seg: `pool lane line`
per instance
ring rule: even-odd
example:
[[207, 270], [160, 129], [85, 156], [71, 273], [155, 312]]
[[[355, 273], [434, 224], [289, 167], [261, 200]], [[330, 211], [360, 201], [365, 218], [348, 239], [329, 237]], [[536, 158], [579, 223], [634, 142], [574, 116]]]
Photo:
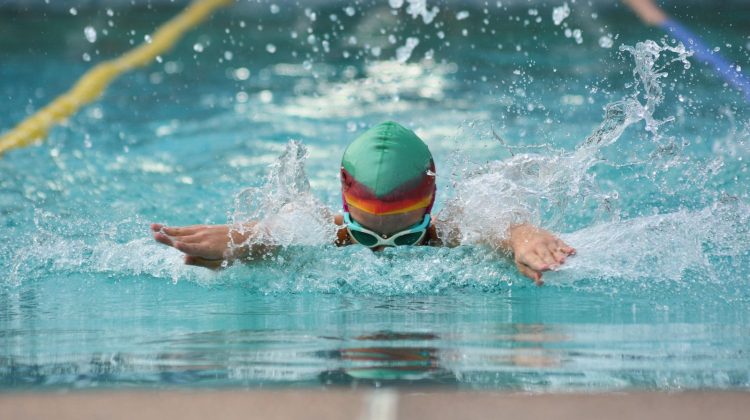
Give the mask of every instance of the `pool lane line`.
[[11, 149], [28, 146], [38, 140], [43, 140], [51, 127], [77, 112], [83, 106], [97, 99], [111, 82], [120, 75], [134, 68], [146, 66], [158, 55], [169, 49], [189, 30], [197, 26], [212, 14], [216, 9], [231, 5], [234, 0], [195, 0], [179, 14], [159, 27], [153, 34], [150, 42], [146, 42], [114, 59], [105, 61], [97, 65], [80, 77], [73, 87], [40, 110], [20, 123], [13, 129], [0, 136], [0, 155]]

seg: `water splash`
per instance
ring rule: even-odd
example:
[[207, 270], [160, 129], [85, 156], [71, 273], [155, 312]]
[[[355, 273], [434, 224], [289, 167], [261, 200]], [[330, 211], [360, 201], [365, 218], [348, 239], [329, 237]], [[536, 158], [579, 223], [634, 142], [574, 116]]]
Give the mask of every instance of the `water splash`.
[[[376, 254], [362, 247], [335, 248], [332, 244], [335, 233], [331, 212], [313, 195], [304, 165], [308, 154], [304, 144], [290, 140], [260, 185], [245, 189], [237, 195], [227, 223], [237, 232], [248, 233], [247, 221], [257, 221], [250, 239], [233, 247], [261, 244], [277, 246], [280, 250], [265, 261], [233, 266], [218, 274], [182, 265], [181, 253], [143, 238], [122, 243], [115, 237], [99, 234], [74, 237], [82, 229], [72, 226], [49, 229], [50, 223], [40, 223], [27, 246], [14, 251], [10, 279], [16, 284], [40, 274], [95, 272], [117, 277], [130, 274], [193, 281], [203, 284], [232, 283], [260, 293], [312, 292], [370, 294], [431, 294], [470, 288], [497, 291], [512, 287], [531, 287], [529, 282], [515, 282], [521, 278], [510, 262], [485, 247], [467, 246], [453, 249], [415, 248], [390, 249]], [[511, 223], [530, 221], [558, 231], [568, 217], [588, 207], [606, 207], [618, 194], [601, 187], [593, 167], [602, 164], [601, 151], [617, 142], [628, 127], [643, 120], [652, 146], [670, 139], [662, 134], [670, 117], [659, 119], [653, 115], [665, 98], [661, 84], [671, 63], [678, 61], [687, 67], [685, 48], [649, 42], [621, 48], [635, 60], [633, 94], [606, 107], [604, 119], [597, 129], [571, 152], [513, 153], [510, 159], [479, 164], [458, 160], [450, 198], [438, 217], [449, 234], [454, 231], [463, 245], [475, 245], [488, 235], [502, 239]], [[643, 217], [621, 221], [614, 217], [589, 221], [585, 228], [562, 236], [580, 251], [559, 272], [546, 274], [547, 284], [574, 288], [586, 280], [608, 278], [629, 281], [639, 288], [643, 279], [657, 278], [679, 283], [691, 273], [714, 284], [726, 270], [722, 264], [727, 255], [739, 265], [748, 258], [748, 245], [747, 219], [748, 209], [743, 203], [731, 204], [731, 200], [703, 209]], [[734, 273], [744, 271], [733, 266]]]
[[[229, 235], [230, 247], [232, 251], [238, 248], [258, 244], [278, 246], [303, 245], [320, 245], [333, 243], [336, 233], [332, 213], [311, 192], [309, 181], [305, 173], [304, 164], [308, 154], [306, 147], [299, 142], [293, 140], [288, 142], [284, 151], [278, 159], [270, 166], [268, 174], [262, 186], [246, 188], [235, 197], [234, 211], [229, 215], [229, 223], [232, 228]], [[248, 239], [240, 243], [234, 242], [232, 233], [249, 234]]]
[[[642, 120], [646, 122], [646, 131], [650, 133], [652, 142], [658, 144], [663, 139], [658, 128], [673, 118], [656, 119], [653, 114], [665, 97], [659, 80], [667, 75], [666, 67], [676, 61], [683, 63], [684, 68], [690, 68], [686, 58], [691, 54], [681, 45], [671, 46], [650, 41], [637, 43], [635, 47], [622, 46], [621, 50], [629, 53], [633, 56], [636, 81], [632, 94], [625, 99], [608, 104], [605, 108], [605, 117], [599, 127], [572, 152], [545, 155], [522, 153], [503, 161], [495, 161], [473, 166], [465, 160], [458, 163], [460, 169], [454, 172], [453, 188], [454, 194], [438, 217], [443, 223], [445, 235], [459, 238], [461, 243], [480, 243], [489, 235], [495, 244], [506, 237], [508, 228], [513, 224], [529, 222], [555, 228], [564, 220], [572, 204], [579, 204], [578, 208], [591, 201], [603, 204], [613, 195], [600, 191], [591, 169], [602, 161], [600, 151], [616, 142], [628, 127]], [[548, 219], [541, 219], [544, 213], [552, 214]], [[659, 61], [669, 53], [677, 55]]]

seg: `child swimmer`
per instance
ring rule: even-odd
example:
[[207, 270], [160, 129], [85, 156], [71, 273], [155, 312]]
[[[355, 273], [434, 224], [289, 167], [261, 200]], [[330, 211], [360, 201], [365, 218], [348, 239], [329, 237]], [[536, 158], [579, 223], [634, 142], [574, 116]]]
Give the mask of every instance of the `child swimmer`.
[[[442, 237], [440, 226], [430, 216], [436, 193], [434, 161], [427, 146], [415, 133], [394, 122], [384, 122], [372, 128], [354, 140], [344, 152], [341, 167], [342, 194], [344, 213], [333, 217], [338, 229], [335, 244], [341, 246], [360, 244], [378, 252], [387, 246], [413, 245], [458, 246], [458, 238]], [[258, 259], [271, 250], [267, 245], [258, 244], [236, 247], [231, 244], [247, 244], [257, 232], [250, 221], [242, 233], [226, 225], [200, 225], [181, 227], [169, 227], [159, 224], [151, 224], [154, 240], [179, 250], [185, 254], [185, 264], [217, 269], [227, 262]], [[542, 272], [558, 268], [575, 250], [548, 231], [524, 223], [511, 225], [505, 238], [484, 238], [484, 242], [511, 255], [520, 273], [530, 278], [538, 285], [542, 284]]]

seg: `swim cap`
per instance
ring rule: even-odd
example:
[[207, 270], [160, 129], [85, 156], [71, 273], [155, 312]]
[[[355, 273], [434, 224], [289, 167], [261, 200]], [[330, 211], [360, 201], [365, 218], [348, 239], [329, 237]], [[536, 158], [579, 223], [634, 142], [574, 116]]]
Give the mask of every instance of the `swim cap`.
[[375, 215], [398, 214], [424, 208], [426, 213], [430, 212], [435, 196], [435, 169], [432, 156], [427, 146], [415, 133], [396, 123], [390, 121], [379, 124], [365, 132], [351, 143], [344, 152], [341, 168], [342, 191], [345, 210], [350, 206]]

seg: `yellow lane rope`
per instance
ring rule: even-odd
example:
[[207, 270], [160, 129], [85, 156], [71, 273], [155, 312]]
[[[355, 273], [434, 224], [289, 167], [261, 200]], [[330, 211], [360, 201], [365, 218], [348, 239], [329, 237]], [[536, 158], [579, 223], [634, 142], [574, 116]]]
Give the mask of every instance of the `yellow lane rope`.
[[48, 130], [55, 124], [75, 113], [78, 109], [99, 97], [107, 86], [118, 76], [134, 68], [147, 65], [158, 55], [171, 48], [182, 36], [185, 32], [201, 23], [217, 8], [230, 5], [234, 0], [196, 0], [175, 17], [161, 26], [151, 37], [151, 41], [142, 44], [117, 58], [100, 63], [83, 75], [71, 89], [0, 137], [0, 155], [13, 148], [23, 147], [46, 137]]

